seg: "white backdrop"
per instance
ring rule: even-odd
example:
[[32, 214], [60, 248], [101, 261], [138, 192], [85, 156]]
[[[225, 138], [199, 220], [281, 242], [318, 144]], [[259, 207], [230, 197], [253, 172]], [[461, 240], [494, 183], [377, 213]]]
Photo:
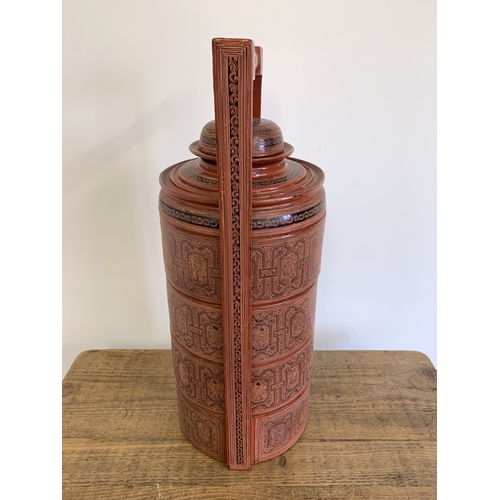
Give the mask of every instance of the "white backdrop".
[[295, 147], [294, 156], [317, 164], [325, 171], [328, 213], [318, 294], [315, 337], [315, 349], [405, 349], [422, 351], [436, 362], [436, 0], [335, 0], [230, 2], [226, 1], [105, 0], [63, 1], [63, 376], [80, 351], [97, 348], [170, 348], [169, 325], [157, 206], [159, 172], [168, 166], [191, 156], [187, 148], [214, 114], [210, 43], [213, 37], [245, 37], [264, 47], [264, 67], [262, 116], [279, 124], [286, 140]]

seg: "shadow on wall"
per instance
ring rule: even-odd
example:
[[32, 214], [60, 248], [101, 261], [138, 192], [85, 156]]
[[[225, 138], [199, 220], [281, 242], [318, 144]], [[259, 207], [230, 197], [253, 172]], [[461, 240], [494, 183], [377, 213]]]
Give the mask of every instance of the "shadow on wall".
[[134, 340], [139, 333], [145, 346], [154, 340], [154, 313], [150, 299], [151, 293], [146, 277], [147, 273], [140, 241], [142, 236], [138, 226], [137, 216], [134, 212], [129, 167], [123, 164], [114, 174], [73, 202], [66, 203], [65, 212], [64, 234], [65, 246], [64, 252], [63, 325], [64, 337], [69, 341], [63, 343], [63, 359], [67, 365], [68, 346], [74, 358], [76, 348], [123, 348], [128, 346], [139, 347]]
[[[171, 143], [172, 149], [175, 149], [178, 143], [175, 131], [181, 127], [173, 127], [172, 123], [178, 122], [177, 118], [182, 110], [182, 106], [177, 99], [172, 98], [164, 101], [132, 124], [117, 134], [76, 158], [70, 159], [66, 164], [63, 171], [64, 195], [75, 197], [82, 196], [88, 191], [102, 185], [103, 181], [113, 176], [125, 167], [122, 163], [114, 161], [120, 156], [130, 154], [132, 150], [160, 131], [168, 129], [170, 133], [164, 134], [166, 143]], [[136, 160], [141, 162], [143, 167], [152, 161], [150, 157], [142, 158], [138, 155], [134, 155]]]
[[341, 345], [344, 345], [349, 336], [347, 332], [334, 328], [325, 329], [323, 328], [315, 328], [314, 335], [314, 350], [329, 350], [342, 349]]
[[169, 99], [122, 131], [93, 149], [67, 162], [63, 169], [63, 376], [79, 353], [86, 349], [125, 348], [170, 348], [165, 283], [157, 206], [159, 172], [154, 163], [150, 142], [146, 139], [165, 129], [163, 146], [175, 148], [179, 140], [171, 124], [179, 122], [171, 117], [177, 116], [183, 100]]

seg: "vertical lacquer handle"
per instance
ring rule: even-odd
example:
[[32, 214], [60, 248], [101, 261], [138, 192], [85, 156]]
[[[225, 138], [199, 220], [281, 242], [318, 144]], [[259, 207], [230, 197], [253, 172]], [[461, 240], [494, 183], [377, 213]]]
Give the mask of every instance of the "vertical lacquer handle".
[[223, 319], [227, 462], [230, 469], [250, 470], [253, 460], [253, 452], [251, 431], [251, 373], [252, 347], [251, 302], [252, 298], [251, 267], [252, 170], [253, 81], [257, 62], [253, 41], [245, 39], [213, 39], [213, 63], [219, 197], [222, 285], [222, 311]]
[[256, 60], [254, 61], [255, 71], [255, 75], [253, 85], [253, 118], [261, 118], [261, 98], [262, 82], [263, 60], [263, 51], [262, 47], [257, 46], [255, 49]]

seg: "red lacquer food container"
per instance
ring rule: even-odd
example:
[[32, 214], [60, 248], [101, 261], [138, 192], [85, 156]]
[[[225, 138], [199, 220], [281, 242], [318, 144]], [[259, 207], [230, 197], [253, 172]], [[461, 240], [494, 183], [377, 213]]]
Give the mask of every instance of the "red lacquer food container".
[[161, 173], [159, 206], [170, 318], [173, 363], [176, 377], [180, 424], [187, 438], [203, 453], [227, 463], [230, 469], [249, 470], [253, 464], [273, 458], [283, 453], [299, 439], [306, 426], [312, 365], [316, 288], [320, 268], [325, 216], [324, 174], [320, 168], [308, 162], [291, 157], [294, 148], [284, 141], [280, 128], [273, 122], [260, 117], [260, 97], [262, 77], [262, 49], [246, 39], [213, 39], [215, 120], [206, 124], [199, 138], [188, 147], [196, 157], [171, 166]]

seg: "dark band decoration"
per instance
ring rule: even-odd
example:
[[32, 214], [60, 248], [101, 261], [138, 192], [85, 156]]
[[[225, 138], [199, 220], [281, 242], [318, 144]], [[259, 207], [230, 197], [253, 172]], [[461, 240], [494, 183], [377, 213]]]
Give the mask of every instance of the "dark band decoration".
[[252, 183], [253, 187], [259, 187], [272, 185], [281, 183], [292, 179], [298, 176], [301, 171], [301, 167], [295, 163], [291, 172], [287, 174], [282, 176], [269, 179], [259, 180], [254, 180]]
[[268, 147], [281, 144], [283, 143], [283, 137], [275, 137], [263, 139], [256, 136], [253, 140], [254, 147]]
[[210, 146], [215, 146], [217, 145], [216, 138], [210, 137], [208, 137], [204, 135], [203, 134], [200, 138], [200, 142], [203, 144]]
[[[286, 226], [305, 221], [312, 218], [320, 213], [325, 207], [325, 200], [313, 207], [300, 212], [279, 217], [256, 219], [252, 219], [252, 230], [256, 230]], [[160, 199], [160, 206], [163, 213], [180, 221], [187, 223], [210, 228], [219, 229], [220, 226], [219, 219], [185, 212], [170, 206]]]
[[199, 226], [208, 227], [216, 229], [220, 227], [219, 218], [213, 218], [202, 215], [194, 214], [177, 209], [167, 204], [160, 198], [159, 202], [161, 210], [164, 214], [169, 216], [175, 219], [186, 223], [193, 224]]
[[207, 184], [217, 185], [219, 181], [215, 178], [210, 178], [196, 174], [193, 170], [192, 168], [184, 168], [182, 172], [183, 175], [197, 181], [197, 182], [201, 182]]
[[[271, 178], [272, 179], [255, 180], [254, 179], [252, 183], [253, 187], [263, 187], [282, 183], [291, 180], [298, 176], [301, 171], [301, 167], [294, 163], [292, 171], [282, 176]], [[202, 183], [216, 185], [218, 184], [218, 180], [215, 178], [211, 178], [199, 175], [194, 172], [192, 166], [182, 168], [182, 175]]]
[[325, 208], [325, 202], [323, 201], [317, 205], [309, 209], [293, 214], [285, 215], [280, 217], [256, 219], [252, 219], [252, 229], [255, 230], [287, 226], [310, 219], [320, 213]]

